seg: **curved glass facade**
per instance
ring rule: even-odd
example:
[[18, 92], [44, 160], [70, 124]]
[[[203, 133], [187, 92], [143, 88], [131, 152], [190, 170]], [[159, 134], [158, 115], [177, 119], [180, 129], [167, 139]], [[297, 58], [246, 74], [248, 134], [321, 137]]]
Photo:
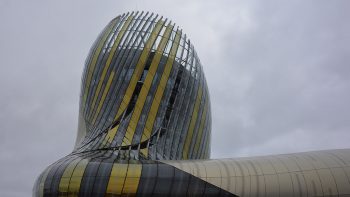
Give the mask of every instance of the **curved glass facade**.
[[33, 196], [188, 196], [350, 196], [350, 150], [340, 150], [248, 158], [210, 160], [211, 115], [209, 94], [206, 81], [200, 61], [189, 39], [176, 25], [167, 19], [151, 13], [135, 12], [118, 16], [107, 25], [94, 43], [86, 60], [82, 78], [79, 114], [78, 133], [75, 147], [72, 153], [50, 165], [38, 178], [33, 189]]

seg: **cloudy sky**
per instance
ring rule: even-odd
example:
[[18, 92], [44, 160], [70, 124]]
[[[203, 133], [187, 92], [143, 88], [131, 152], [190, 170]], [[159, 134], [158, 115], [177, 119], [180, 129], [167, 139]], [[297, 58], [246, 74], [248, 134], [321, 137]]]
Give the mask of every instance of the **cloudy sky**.
[[268, 1], [198, 0], [120, 1], [115, 0], [105, 1], [33, 1], [0, 0], [0, 166], [0, 196], [15, 197], [29, 196], [34, 180], [45, 167], [72, 151], [76, 135], [80, 81], [84, 61], [90, 47], [100, 31], [114, 17], [125, 12], [135, 10], [153, 11], [171, 19], [183, 28], [194, 44], [203, 65], [209, 86], [212, 103], [213, 128], [212, 133], [212, 158], [263, 155], [350, 147], [350, 11], [350, 1]]

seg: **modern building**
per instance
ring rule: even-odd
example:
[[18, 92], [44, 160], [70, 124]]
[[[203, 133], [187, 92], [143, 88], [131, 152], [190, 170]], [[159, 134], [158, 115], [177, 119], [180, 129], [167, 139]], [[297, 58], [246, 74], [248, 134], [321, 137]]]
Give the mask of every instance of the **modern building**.
[[33, 196], [215, 196], [350, 196], [350, 150], [334, 150], [260, 157], [210, 160], [211, 116], [210, 99], [206, 81], [200, 61], [189, 39], [176, 25], [167, 19], [151, 13], [135, 12], [118, 16], [106, 26], [93, 45], [86, 60], [82, 79], [77, 140], [73, 152], [49, 166], [38, 178], [33, 189]]

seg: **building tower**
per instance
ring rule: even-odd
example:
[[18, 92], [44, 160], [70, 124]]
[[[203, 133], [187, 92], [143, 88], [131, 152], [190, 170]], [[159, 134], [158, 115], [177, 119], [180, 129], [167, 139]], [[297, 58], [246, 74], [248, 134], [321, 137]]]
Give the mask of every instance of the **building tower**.
[[191, 42], [178, 26], [167, 19], [152, 13], [133, 12], [121, 15], [113, 19], [104, 29], [94, 43], [86, 60], [82, 78], [80, 101], [78, 131], [75, 147], [72, 153], [50, 165], [38, 178], [33, 189], [33, 196], [181, 196], [350, 196], [350, 150], [336, 150], [261, 157], [210, 160], [211, 115], [209, 94], [201, 63]]

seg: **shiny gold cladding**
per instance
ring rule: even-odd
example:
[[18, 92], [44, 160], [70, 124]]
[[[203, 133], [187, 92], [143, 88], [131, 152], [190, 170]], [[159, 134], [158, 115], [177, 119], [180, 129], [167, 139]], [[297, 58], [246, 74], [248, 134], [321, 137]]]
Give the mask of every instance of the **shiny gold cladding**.
[[[117, 150], [137, 150], [133, 154], [137, 157], [156, 159], [157, 155], [162, 155], [163, 159], [202, 158], [207, 158], [209, 154], [198, 154], [197, 152], [210, 152], [204, 148], [209, 148], [210, 136], [202, 139], [203, 133], [210, 133], [210, 118], [201, 119], [201, 115], [208, 106], [203, 104], [202, 97], [208, 100], [207, 86], [201, 65], [193, 46], [180, 29], [168, 20], [153, 14], [143, 13], [129, 13], [118, 17], [109, 24], [95, 43], [94, 47], [89, 56], [83, 76], [81, 104], [80, 113], [84, 117], [79, 120], [79, 133], [75, 151], [79, 152], [110, 148]], [[184, 153], [170, 154], [175, 151], [181, 151]], [[176, 123], [174, 117], [179, 117], [180, 121]], [[182, 124], [182, 128], [175, 127]], [[195, 151], [190, 147], [196, 147]], [[163, 143], [167, 139], [167, 144]]]

